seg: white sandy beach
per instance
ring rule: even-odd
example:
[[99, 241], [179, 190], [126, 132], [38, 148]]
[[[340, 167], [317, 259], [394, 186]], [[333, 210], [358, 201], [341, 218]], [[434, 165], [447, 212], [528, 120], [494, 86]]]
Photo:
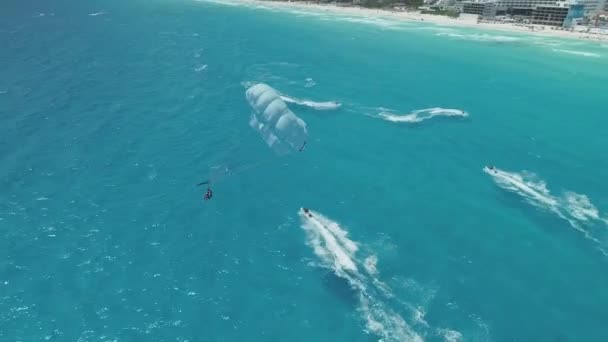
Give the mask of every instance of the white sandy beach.
[[579, 26], [576, 31], [554, 30], [549, 26], [533, 25], [526, 25], [506, 23], [478, 23], [475, 19], [463, 18], [451, 18], [446, 16], [423, 14], [416, 12], [395, 11], [387, 10], [372, 9], [350, 6], [338, 6], [334, 4], [322, 4], [294, 1], [237, 0], [233, 0], [232, 3], [246, 3], [260, 6], [301, 10], [306, 11], [322, 12], [373, 18], [387, 18], [405, 21], [415, 21], [426, 22], [446, 26], [467, 27], [499, 31], [508, 32], [516, 32], [542, 36], [565, 38], [589, 41], [593, 41], [608, 42], [608, 31], [601, 33], [589, 33], [581, 30], [587, 29]]

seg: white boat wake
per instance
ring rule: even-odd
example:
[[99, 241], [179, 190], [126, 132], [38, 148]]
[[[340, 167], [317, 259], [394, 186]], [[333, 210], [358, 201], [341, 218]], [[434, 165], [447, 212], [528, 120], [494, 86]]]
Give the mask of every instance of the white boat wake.
[[465, 118], [469, 116], [468, 112], [458, 109], [453, 109], [437, 107], [416, 110], [406, 115], [402, 115], [394, 114], [389, 111], [384, 111], [379, 113], [378, 116], [383, 119], [387, 121], [395, 122], [412, 123], [419, 123], [430, 119], [434, 117], [458, 117]]
[[[341, 103], [336, 101], [332, 101], [318, 102], [306, 99], [301, 99], [294, 97], [281, 93], [279, 93], [280, 97], [283, 101], [287, 103], [310, 108], [319, 111], [335, 110], [339, 109], [342, 105]], [[241, 85], [246, 88], [249, 88], [258, 83], [251, 81], [242, 81]], [[316, 83], [310, 78], [306, 78], [307, 83], [304, 87], [313, 87]]]
[[[608, 252], [606, 252], [606, 240], [600, 236], [607, 233], [605, 228], [608, 221], [600, 216], [599, 210], [593, 205], [587, 196], [568, 191], [561, 196], [552, 195], [548, 189], [544, 181], [540, 180], [532, 174], [509, 172], [495, 168], [484, 167], [484, 171], [492, 177], [496, 183], [502, 188], [519, 195], [528, 203], [536, 207], [552, 213], [569, 223], [571, 227], [582, 233], [586, 238], [596, 243], [601, 252], [608, 256]], [[592, 226], [597, 223], [601, 225], [602, 231], [598, 231]]]
[[202, 64], [204, 65], [197, 65], [194, 69], [195, 72], [200, 72], [204, 70], [208, 67], [206, 64]]
[[335, 110], [341, 108], [341, 103], [334, 101], [321, 102], [317, 102], [309, 100], [295, 98], [282, 94], [281, 97], [283, 101], [294, 104], [311, 108], [317, 110], [321, 111], [326, 110]]
[[[420, 342], [424, 340], [422, 335], [414, 330], [414, 326], [423, 326], [419, 327], [426, 330], [427, 325], [415, 318], [418, 311], [412, 310], [413, 321], [410, 325], [396, 310], [391, 307], [389, 299], [394, 297], [391, 289], [378, 278], [377, 258], [374, 254], [364, 257], [358, 256], [359, 248], [359, 243], [349, 239], [347, 231], [337, 223], [316, 212], [306, 209], [300, 209], [299, 213], [302, 223], [302, 227], [307, 235], [307, 242], [321, 262], [321, 266], [331, 270], [337, 277], [346, 280], [356, 295], [358, 302], [358, 309], [365, 324], [365, 330], [377, 335], [381, 341], [411, 341]], [[438, 336], [444, 336], [446, 341], [459, 341], [462, 335], [458, 332], [446, 329], [437, 329], [434, 334]]]
[[54, 13], [36, 13], [36, 14], [32, 16], [35, 18], [39, 18], [47, 16], [53, 16], [56, 14]]

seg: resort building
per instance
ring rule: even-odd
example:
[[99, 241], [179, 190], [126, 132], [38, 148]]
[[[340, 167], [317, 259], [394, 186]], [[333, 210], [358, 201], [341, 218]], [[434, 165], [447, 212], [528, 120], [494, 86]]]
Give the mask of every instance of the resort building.
[[580, 4], [575, 4], [559, 3], [561, 4], [538, 6], [534, 9], [532, 23], [534, 24], [563, 27], [569, 27], [574, 25], [584, 17], [584, 5]]
[[585, 16], [586, 15], [591, 15], [596, 14], [601, 11], [602, 11], [607, 1], [603, 0], [577, 0], [576, 2], [580, 4], [584, 5]]
[[[458, 2], [462, 13], [478, 15], [481, 18], [489, 18], [499, 15], [509, 15], [532, 19], [532, 23], [539, 24], [557, 26], [562, 26], [564, 20], [569, 14], [571, 19], [578, 19], [582, 7], [583, 16], [593, 16], [599, 13], [606, 4], [606, 0], [484, 0], [470, 0]], [[574, 20], [575, 23], [580, 20]]]
[[554, 26], [562, 26], [565, 20], [569, 10], [569, 8], [561, 6], [551, 5], [547, 5], [543, 6], [537, 6], [534, 12], [532, 23], [534, 24]]
[[503, 13], [519, 15], [532, 15], [532, 11], [539, 6], [543, 7], [548, 6], [550, 7], [567, 3], [574, 3], [583, 4], [585, 15], [594, 14], [602, 10], [606, 3], [606, 0], [578, 0], [574, 1], [554, 0], [497, 0], [496, 3], [498, 13]]
[[467, 1], [461, 3], [462, 7], [462, 13], [469, 14], [474, 14], [480, 17], [486, 17], [484, 18], [494, 17], [496, 14], [496, 3], [493, 1], [481, 2], [477, 2]]

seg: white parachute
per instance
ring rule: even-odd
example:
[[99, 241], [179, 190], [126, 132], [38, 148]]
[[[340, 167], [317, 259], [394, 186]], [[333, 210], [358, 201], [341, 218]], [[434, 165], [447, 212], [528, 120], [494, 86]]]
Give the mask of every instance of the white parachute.
[[292, 112], [281, 98], [280, 94], [270, 86], [261, 83], [252, 86], [246, 90], [246, 98], [253, 110], [250, 122], [250, 126], [258, 131], [268, 146], [279, 155], [282, 155], [297, 151], [302, 151], [305, 147], [308, 136], [306, 123]]

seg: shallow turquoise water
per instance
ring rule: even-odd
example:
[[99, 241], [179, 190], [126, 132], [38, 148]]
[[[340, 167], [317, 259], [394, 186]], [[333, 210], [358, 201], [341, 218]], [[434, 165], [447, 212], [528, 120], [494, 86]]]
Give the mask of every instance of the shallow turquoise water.
[[[0, 230], [3, 236], [0, 252], [0, 338], [9, 341], [308, 341], [386, 341], [423, 339], [433, 341], [605, 341], [604, 317], [608, 314], [606, 238], [608, 203], [604, 172], [608, 166], [606, 124], [607, 48], [588, 43], [414, 24], [341, 17], [187, 1], [94, 1], [77, 4], [60, 0], [45, 2], [8, 0], [0, 14], [0, 128]], [[244, 97], [246, 86], [261, 81], [294, 98], [341, 102], [341, 109], [321, 112], [305, 106], [289, 105], [308, 125], [309, 142], [305, 151], [278, 158], [248, 124], [251, 110]], [[382, 121], [381, 112], [403, 115], [432, 106], [465, 110], [469, 117], [437, 117], [417, 123]], [[214, 199], [203, 204], [197, 183], [212, 175]], [[328, 226], [340, 244], [332, 247], [315, 238], [314, 231], [325, 233]], [[312, 208], [326, 226], [301, 218], [297, 211], [303, 206]], [[358, 270], [345, 270], [335, 253], [344, 251]], [[231, 177], [212, 170], [213, 165], [236, 170]], [[497, 165], [501, 174], [482, 171], [486, 164]], [[359, 244], [357, 253], [344, 248], [349, 241]]]

